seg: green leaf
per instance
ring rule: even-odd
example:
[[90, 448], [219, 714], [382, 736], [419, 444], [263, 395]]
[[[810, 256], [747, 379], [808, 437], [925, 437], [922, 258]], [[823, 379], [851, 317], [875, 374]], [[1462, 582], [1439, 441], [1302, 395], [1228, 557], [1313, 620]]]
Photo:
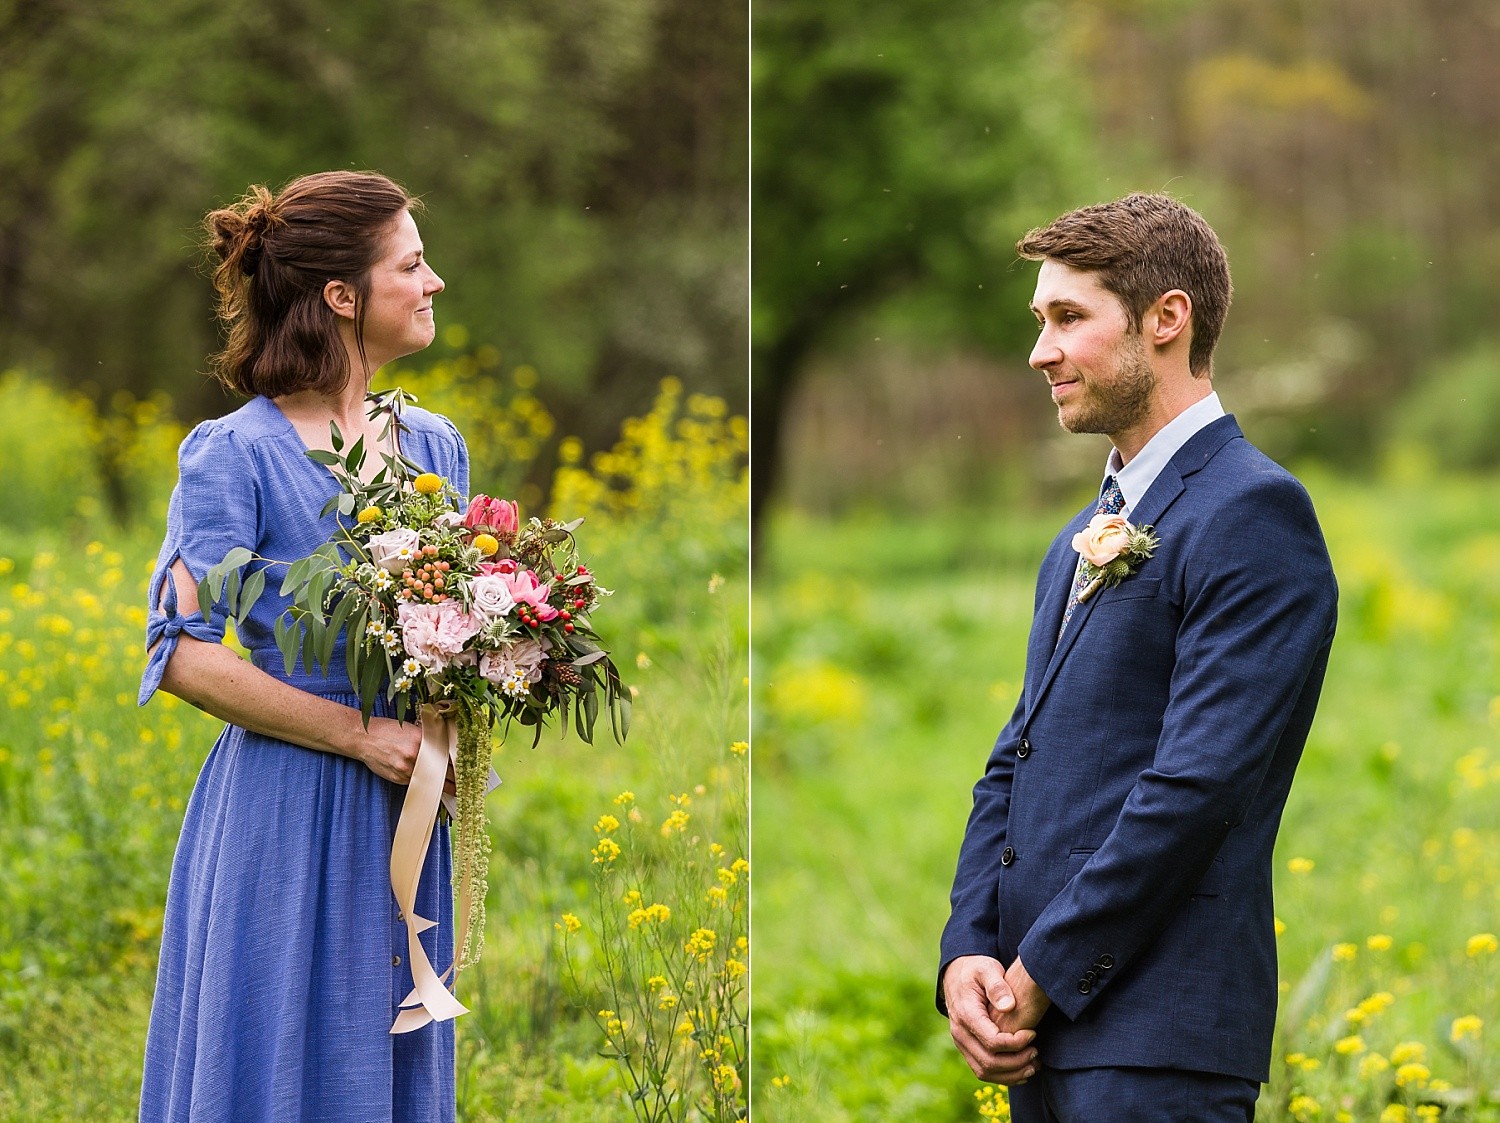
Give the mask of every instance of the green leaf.
[[337, 504], [339, 512], [346, 516], [352, 516], [355, 511], [355, 497], [347, 493], [341, 493], [337, 498]]
[[343, 493], [339, 492], [334, 494], [325, 504], [320, 512], [320, 519], [326, 517], [339, 507]]
[[215, 600], [210, 588], [211, 570], [198, 585], [198, 598], [200, 610], [206, 621], [210, 614], [210, 609]]
[[361, 604], [357, 611], [352, 613], [348, 622], [345, 669], [351, 684], [357, 683], [359, 677], [360, 661], [364, 654], [365, 647], [364, 632], [367, 623], [368, 605]]
[[575, 668], [587, 666], [607, 658], [607, 653], [602, 650], [597, 649], [575, 660], [571, 663]]
[[230, 616], [238, 618], [238, 613], [235, 606], [237, 604], [242, 581], [242, 571], [236, 567], [229, 575], [225, 595], [226, 609]]
[[277, 646], [283, 658], [285, 673], [290, 677], [295, 666], [299, 642], [299, 628], [294, 619], [290, 619], [289, 612], [278, 617], [274, 626], [274, 630]]
[[242, 619], [247, 618], [265, 589], [267, 569], [262, 568], [252, 573], [250, 577], [245, 581], [240, 593], [239, 602], [236, 614], [237, 618]]
[[364, 462], [366, 454], [363, 435], [362, 434], [352, 447], [346, 460], [352, 475], [358, 474]]
[[340, 451], [343, 447], [344, 441], [340, 429], [335, 421], [330, 421], [331, 440], [333, 451]]
[[304, 453], [308, 458], [320, 464], [331, 467], [339, 464], [340, 459], [335, 453], [324, 450], [308, 450]]
[[381, 651], [371, 653], [362, 670], [358, 687], [361, 703], [361, 714], [367, 728], [369, 721], [385, 670], [385, 661], [381, 656]]
[[280, 595], [284, 597], [289, 596], [294, 588], [304, 583], [306, 579], [306, 575], [311, 563], [311, 558], [305, 557], [298, 560], [291, 565], [280, 589]]

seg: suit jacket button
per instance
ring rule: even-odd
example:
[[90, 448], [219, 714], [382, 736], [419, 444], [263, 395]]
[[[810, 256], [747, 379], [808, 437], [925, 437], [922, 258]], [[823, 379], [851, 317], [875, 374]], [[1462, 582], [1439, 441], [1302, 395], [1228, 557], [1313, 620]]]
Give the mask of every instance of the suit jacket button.
[[1011, 865], [1015, 859], [1016, 855], [1012, 847], [1008, 846], [1002, 851], [1001, 858], [1001, 862], [1002, 866], [1007, 867]]
[[1092, 989], [1092, 983], [1088, 978], [1080, 980], [1077, 988], [1080, 995], [1088, 995]]
[[1019, 743], [1017, 748], [1016, 753], [1018, 759], [1024, 759], [1028, 758], [1031, 752], [1031, 746], [1029, 740], [1022, 738]]
[[1098, 963], [1099, 967], [1103, 970], [1107, 970], [1113, 967], [1115, 963], [1115, 958], [1111, 955], [1106, 953], [1099, 958]]

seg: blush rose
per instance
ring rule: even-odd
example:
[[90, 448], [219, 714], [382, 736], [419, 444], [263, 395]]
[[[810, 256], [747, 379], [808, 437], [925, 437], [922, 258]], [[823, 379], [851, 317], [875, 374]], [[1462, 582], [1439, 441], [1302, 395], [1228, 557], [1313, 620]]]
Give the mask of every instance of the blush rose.
[[1133, 527], [1122, 515], [1101, 513], [1093, 516], [1088, 525], [1072, 538], [1072, 548], [1094, 567], [1103, 567], [1119, 557], [1128, 547]]

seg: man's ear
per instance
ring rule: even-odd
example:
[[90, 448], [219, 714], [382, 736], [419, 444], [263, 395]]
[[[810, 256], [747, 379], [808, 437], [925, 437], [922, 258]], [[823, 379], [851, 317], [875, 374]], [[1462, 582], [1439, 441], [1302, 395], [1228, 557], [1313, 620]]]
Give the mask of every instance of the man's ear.
[[323, 298], [328, 307], [339, 317], [351, 320], [355, 319], [358, 302], [358, 296], [353, 286], [342, 280], [329, 280], [323, 289]]
[[1183, 335], [1191, 325], [1192, 303], [1190, 296], [1180, 289], [1172, 289], [1160, 296], [1147, 314], [1145, 326], [1151, 343], [1156, 346], [1166, 346]]

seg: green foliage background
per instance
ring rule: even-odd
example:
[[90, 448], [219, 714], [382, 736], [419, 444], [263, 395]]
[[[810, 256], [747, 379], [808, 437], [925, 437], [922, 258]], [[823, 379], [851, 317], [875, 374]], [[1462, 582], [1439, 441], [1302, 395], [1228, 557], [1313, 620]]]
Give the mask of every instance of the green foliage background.
[[218, 336], [197, 249], [202, 215], [258, 182], [276, 186], [300, 174], [334, 167], [374, 168], [398, 179], [427, 201], [423, 232], [431, 260], [449, 285], [438, 306], [439, 326], [464, 325], [473, 343], [497, 347], [507, 366], [530, 365], [546, 375], [549, 405], [568, 431], [602, 446], [660, 377], [674, 375], [743, 407], [745, 337], [746, 103], [744, 7], [673, 0], [519, 0], [513, 2], [368, 0], [336, 7], [310, 0], [106, 1], [82, 5], [40, 0], [0, 6], [0, 359], [107, 400], [112, 391], [170, 391], [186, 418], [221, 414], [226, 400], [201, 374]]

